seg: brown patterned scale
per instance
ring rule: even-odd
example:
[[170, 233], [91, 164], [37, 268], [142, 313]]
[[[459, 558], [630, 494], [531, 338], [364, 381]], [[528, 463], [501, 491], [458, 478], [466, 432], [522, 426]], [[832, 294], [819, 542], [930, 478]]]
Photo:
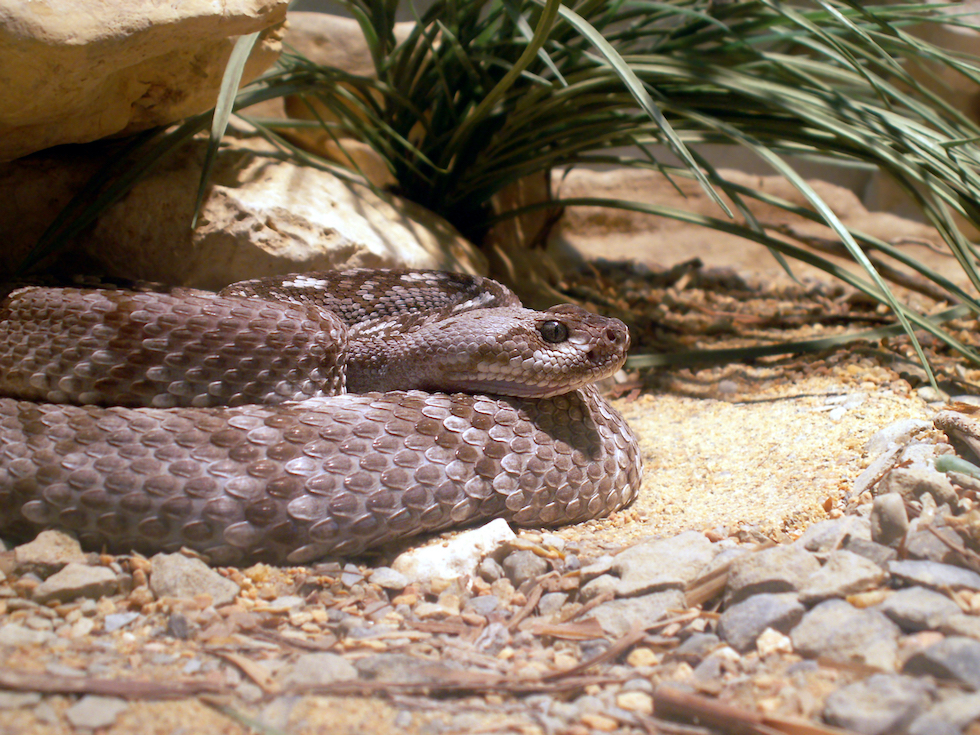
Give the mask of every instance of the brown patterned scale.
[[[219, 564], [305, 563], [327, 555], [350, 555], [401, 538], [496, 517], [531, 526], [572, 523], [607, 514], [633, 501], [639, 487], [640, 465], [635, 436], [590, 383], [620, 368], [629, 342], [624, 324], [566, 305], [543, 312], [524, 310], [511, 292], [491, 280], [430, 271], [362, 271], [289, 276], [235, 284], [219, 295], [185, 289], [163, 294], [92, 290], [31, 288], [13, 292], [0, 311], [0, 395], [0, 451], [0, 531], [20, 537], [50, 526], [72, 529], [88, 547], [150, 552], [191, 547]], [[348, 382], [366, 394], [343, 394], [346, 368]]]

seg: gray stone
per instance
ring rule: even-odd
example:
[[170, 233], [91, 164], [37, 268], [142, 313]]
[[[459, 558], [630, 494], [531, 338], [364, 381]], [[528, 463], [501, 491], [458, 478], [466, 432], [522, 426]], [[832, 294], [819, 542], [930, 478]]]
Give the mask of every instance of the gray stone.
[[774, 594], [797, 591], [809, 576], [821, 569], [817, 557], [796, 544], [785, 546], [777, 546], [758, 552], [746, 554], [735, 559], [732, 563], [727, 582], [725, 596], [725, 605], [729, 606], [756, 594], [765, 593]]
[[187, 617], [179, 613], [173, 613], [168, 617], [166, 629], [166, 635], [182, 640], [189, 639], [191, 632], [191, 625]]
[[60, 571], [52, 575], [33, 590], [32, 599], [40, 604], [44, 604], [50, 601], [67, 602], [81, 597], [95, 599], [114, 594], [118, 591], [119, 585], [116, 575], [110, 568], [71, 562]]
[[404, 575], [389, 567], [377, 567], [369, 575], [370, 582], [386, 589], [403, 590], [411, 581]]
[[904, 546], [907, 556], [913, 559], [928, 560], [941, 563], [955, 563], [960, 556], [936, 534], [947, 539], [956, 547], [960, 545], [961, 541], [957, 533], [947, 526], [934, 521], [925, 521], [919, 518], [911, 522]]
[[832, 692], [827, 698], [822, 716], [829, 724], [867, 735], [883, 735], [900, 732], [929, 706], [935, 686], [929, 681], [906, 676], [890, 674], [876, 674]]
[[709, 655], [694, 667], [692, 673], [694, 680], [695, 678], [697, 688], [703, 691], [718, 694], [722, 687], [721, 680], [724, 674], [724, 661], [720, 656], [714, 655]]
[[93, 695], [86, 695], [66, 710], [64, 715], [74, 727], [90, 729], [104, 728], [111, 726], [122, 712], [129, 708], [129, 703], [119, 698]]
[[522, 549], [510, 553], [502, 560], [502, 566], [506, 576], [516, 588], [529, 581], [545, 574], [551, 569], [547, 561], [530, 550]]
[[950, 636], [964, 636], [980, 640], [980, 617], [961, 613], [944, 618], [939, 627], [940, 632]]
[[691, 665], [697, 665], [713, 651], [721, 645], [721, 640], [718, 635], [707, 633], [693, 633], [676, 648], [671, 653], [671, 657], [685, 662]]
[[588, 601], [602, 595], [609, 595], [616, 596], [617, 590], [619, 589], [620, 579], [610, 574], [603, 574], [585, 583], [580, 590], [580, 596], [583, 601]]
[[882, 613], [872, 609], [859, 609], [842, 600], [830, 599], [821, 603], [805, 614], [800, 623], [789, 633], [794, 649], [802, 655], [812, 658], [824, 656], [832, 660], [847, 662], [854, 660], [885, 671], [893, 671], [896, 664], [897, 645], [900, 629]]
[[17, 571], [21, 575], [33, 572], [43, 579], [65, 567], [69, 563], [87, 563], [87, 558], [76, 538], [62, 531], [48, 530], [39, 533], [33, 541], [14, 547], [14, 557]]
[[870, 516], [872, 540], [885, 546], [897, 546], [901, 541], [910, 527], [904, 500], [898, 493], [889, 493], [887, 494], [879, 495], [874, 499]]
[[341, 583], [346, 587], [351, 587], [364, 580], [364, 575], [356, 564], [350, 563], [346, 563], [343, 568], [340, 579]]
[[965, 588], [976, 591], [980, 591], [980, 574], [958, 566], [923, 560], [901, 560], [888, 563], [888, 570], [893, 578], [897, 578], [912, 584], [918, 584], [929, 587], [938, 588], [950, 587], [955, 588]]
[[487, 557], [480, 562], [477, 572], [482, 579], [488, 582], [494, 582], [504, 577], [504, 570], [496, 560], [491, 557]]
[[542, 595], [538, 605], [538, 611], [541, 616], [549, 616], [559, 612], [568, 600], [568, 594], [560, 592], [552, 592]]
[[872, 561], [849, 551], [839, 550], [831, 553], [822, 567], [808, 578], [800, 589], [800, 598], [804, 603], [809, 604], [833, 597], [842, 597], [877, 587], [886, 579], [887, 575], [883, 569]]
[[357, 669], [341, 655], [325, 652], [318, 652], [300, 655], [295, 662], [288, 666], [281, 675], [286, 685], [299, 685], [303, 684], [322, 685], [340, 681], [346, 681], [356, 679], [358, 675]]
[[730, 607], [720, 616], [717, 627], [718, 635], [736, 650], [744, 653], [751, 649], [759, 635], [768, 627], [786, 633], [799, 622], [806, 610], [793, 593], [773, 594], [762, 593], [751, 597]]
[[216, 572], [200, 560], [175, 553], [176, 554], [157, 554], [152, 557], [149, 587], [156, 597], [191, 598], [201, 594], [209, 594], [215, 607], [233, 602], [240, 590], [239, 586]]
[[876, 608], [882, 612], [906, 631], [912, 632], [930, 629], [938, 629], [945, 620], [953, 616], [962, 614], [960, 607], [945, 595], [919, 586], [898, 590]]
[[682, 592], [678, 590], [668, 590], [638, 597], [615, 600], [599, 605], [592, 610], [592, 615], [606, 633], [614, 637], [620, 637], [628, 633], [634, 624], [649, 626], [663, 618], [670, 609], [686, 609], [687, 605]]
[[104, 622], [104, 631], [110, 633], [122, 628], [140, 617], [140, 614], [136, 612], [121, 612], [123, 613], [106, 614]]
[[980, 693], [955, 695], [936, 705], [923, 715], [915, 720], [909, 727], [907, 735], [935, 735], [943, 731], [944, 726], [948, 727], [950, 732], [958, 734], [969, 725], [980, 720]]
[[980, 641], [960, 636], [951, 636], [914, 654], [906, 661], [903, 672], [916, 675], [931, 675], [938, 678], [956, 681], [974, 690], [980, 689]]
[[475, 613], [479, 615], [486, 616], [498, 608], [500, 603], [498, 597], [494, 595], [482, 595], [470, 599], [467, 603], [467, 607]]
[[907, 500], [916, 500], [926, 493], [932, 496], [938, 505], [945, 503], [954, 508], [958, 506], [958, 497], [956, 491], [947, 477], [932, 468], [908, 467], [894, 469], [883, 478], [879, 486], [879, 494], [895, 493]]
[[[611, 590], [619, 597], [632, 597], [670, 589], [681, 590], [698, 576], [717, 554], [718, 550], [703, 534], [695, 531], [688, 531], [669, 538], [646, 541], [629, 548], [612, 558], [608, 565], [608, 570], [613, 579], [593, 580], [582, 587], [585, 600], [597, 596], [597, 587], [601, 585], [603, 591]], [[589, 569], [596, 570], [597, 564], [582, 572], [588, 576]]]
[[887, 563], [897, 558], [898, 552], [894, 549], [870, 540], [866, 540], [861, 538], [848, 538], [843, 545], [843, 549], [859, 555], [871, 560], [883, 568], [886, 568]]
[[846, 544], [849, 539], [859, 538], [870, 541], [871, 537], [870, 523], [867, 518], [853, 515], [848, 515], [835, 519], [830, 519], [811, 524], [796, 542], [807, 550], [813, 552], [823, 552], [832, 551]]

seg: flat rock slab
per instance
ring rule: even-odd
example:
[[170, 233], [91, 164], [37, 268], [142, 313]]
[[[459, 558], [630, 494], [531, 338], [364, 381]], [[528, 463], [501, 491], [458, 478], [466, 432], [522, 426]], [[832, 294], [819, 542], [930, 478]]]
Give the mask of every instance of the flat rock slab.
[[823, 657], [842, 662], [856, 661], [886, 671], [893, 671], [895, 667], [900, 629], [882, 613], [871, 609], [859, 609], [840, 599], [832, 599], [821, 603], [808, 612], [790, 634], [794, 649], [802, 655], [813, 658]]
[[215, 607], [234, 601], [240, 590], [239, 585], [224, 577], [199, 560], [179, 554], [157, 554], [151, 558], [150, 587], [156, 597], [192, 598], [202, 594], [209, 594]]

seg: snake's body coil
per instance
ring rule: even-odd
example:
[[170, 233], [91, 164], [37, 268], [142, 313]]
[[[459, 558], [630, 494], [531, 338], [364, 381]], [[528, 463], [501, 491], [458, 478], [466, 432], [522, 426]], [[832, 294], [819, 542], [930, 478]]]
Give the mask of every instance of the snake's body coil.
[[305, 563], [327, 555], [348, 555], [408, 536], [500, 516], [521, 525], [558, 525], [601, 516], [632, 502], [639, 488], [640, 464], [636, 440], [625, 422], [590, 383], [617, 370], [624, 360], [629, 337], [622, 323], [567, 305], [536, 313], [522, 308], [514, 294], [491, 280], [431, 272], [363, 270], [282, 277], [234, 284], [219, 295], [183, 289], [164, 294], [133, 291], [29, 288], [14, 292], [0, 307], [0, 475], [0, 532], [23, 536], [47, 527], [68, 528], [90, 547], [150, 552], [191, 547], [219, 564]]

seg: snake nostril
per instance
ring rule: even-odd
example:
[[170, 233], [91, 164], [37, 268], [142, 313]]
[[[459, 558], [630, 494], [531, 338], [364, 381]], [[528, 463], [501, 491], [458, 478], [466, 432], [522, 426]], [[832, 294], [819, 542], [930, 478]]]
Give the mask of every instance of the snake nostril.
[[620, 336], [617, 330], [610, 328], [606, 329], [606, 340], [614, 344], [618, 343], [620, 340]]

